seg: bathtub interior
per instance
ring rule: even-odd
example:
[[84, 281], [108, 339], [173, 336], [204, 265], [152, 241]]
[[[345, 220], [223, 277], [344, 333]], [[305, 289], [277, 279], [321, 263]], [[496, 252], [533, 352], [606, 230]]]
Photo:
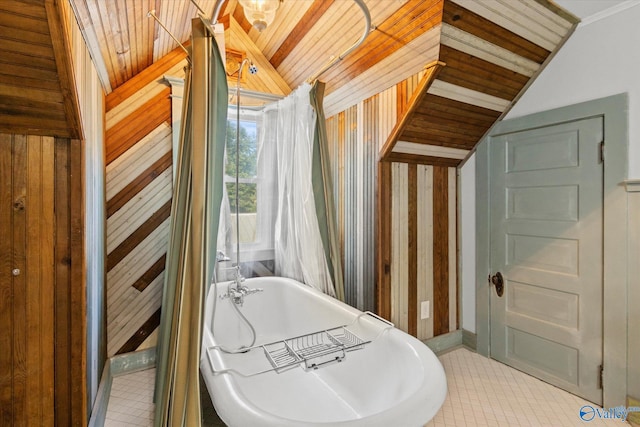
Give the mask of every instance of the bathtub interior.
[[[308, 423], [338, 422], [369, 417], [400, 405], [409, 400], [428, 382], [438, 382], [441, 372], [425, 369], [424, 359], [433, 359], [439, 364], [436, 357], [417, 340], [407, 341], [405, 334], [344, 304], [338, 304], [332, 299], [294, 282], [259, 279], [246, 281], [246, 286], [263, 288], [264, 292], [247, 297], [241, 310], [257, 331], [256, 346], [346, 324], [365, 341], [371, 341], [361, 349], [347, 352], [343, 361], [314, 370], [304, 370], [298, 367], [279, 373], [273, 371], [254, 376], [226, 375], [224, 380], [239, 402], [256, 412], [277, 414], [278, 418]], [[237, 347], [250, 343], [250, 333], [227, 299], [219, 300], [216, 309], [216, 322], [207, 312], [205, 333], [212, 344], [228, 347]], [[247, 374], [271, 368], [262, 350], [257, 349], [234, 356], [215, 349], [207, 355], [217, 371], [231, 369]], [[218, 295], [226, 293], [226, 283], [218, 287]], [[215, 325], [215, 341], [210, 333], [211, 325]]]
[[[262, 292], [245, 297], [243, 305], [239, 307], [242, 313], [256, 329], [256, 346], [279, 340], [311, 333], [318, 330], [342, 325], [352, 322], [355, 311], [346, 306], [338, 307], [329, 300], [312, 289], [284, 279], [258, 278], [245, 280], [245, 285], [251, 288], [261, 288]], [[215, 319], [208, 308], [204, 324], [211, 331], [217, 345], [227, 348], [237, 348], [251, 343], [251, 331], [236, 312], [230, 299], [217, 299]], [[226, 294], [230, 281], [217, 285], [219, 296]], [[206, 307], [213, 305], [211, 290]], [[330, 319], [329, 325], [326, 319]]]
[[[291, 370], [280, 374], [272, 373], [249, 378], [233, 377], [237, 384], [237, 391], [260, 411], [277, 413], [278, 417], [301, 422], [337, 422], [365, 418], [387, 410], [400, 404], [414, 394], [423, 381], [424, 370], [415, 358], [402, 357], [406, 352], [391, 353], [389, 348], [399, 348], [388, 343], [395, 338], [389, 334], [361, 350], [349, 352], [343, 361], [319, 369], [302, 372], [298, 370]], [[391, 359], [394, 363], [388, 364]]]

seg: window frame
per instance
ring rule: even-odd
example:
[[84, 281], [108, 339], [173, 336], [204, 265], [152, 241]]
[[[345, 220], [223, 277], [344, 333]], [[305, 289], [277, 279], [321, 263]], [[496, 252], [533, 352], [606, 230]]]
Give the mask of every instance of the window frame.
[[[239, 178], [239, 183], [256, 183], [256, 225], [255, 240], [251, 242], [240, 242], [241, 262], [273, 260], [275, 256], [273, 236], [270, 229], [274, 223], [276, 213], [274, 209], [268, 209], [269, 205], [261, 202], [267, 189], [267, 179], [260, 179], [260, 150], [261, 122], [260, 118], [261, 110], [248, 107], [240, 107], [240, 122], [252, 122], [256, 124], [256, 175], [252, 178]], [[227, 121], [233, 122], [234, 127], [237, 118], [235, 105], [229, 104]], [[226, 249], [228, 254], [231, 258], [236, 259], [236, 246], [234, 242], [234, 235]], [[229, 182], [235, 185], [235, 176], [228, 176], [225, 170], [224, 179], [225, 186]], [[229, 221], [235, 222], [235, 211], [230, 210]], [[234, 230], [232, 225], [229, 229]]]

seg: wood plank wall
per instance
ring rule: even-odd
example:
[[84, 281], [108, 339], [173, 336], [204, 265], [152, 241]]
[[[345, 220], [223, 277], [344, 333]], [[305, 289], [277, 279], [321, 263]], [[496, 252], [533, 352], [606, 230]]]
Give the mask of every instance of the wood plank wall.
[[[86, 425], [86, 327], [83, 196], [83, 149], [80, 141], [54, 137], [8, 134], [0, 134], [0, 269], [0, 345], [3, 349], [0, 353], [0, 425]], [[19, 269], [17, 276], [12, 273], [13, 269]]]
[[169, 227], [172, 190], [172, 141], [170, 85], [162, 80], [164, 75], [183, 78], [186, 61], [181, 50], [175, 50], [109, 94], [106, 99], [106, 171], [107, 227], [107, 355], [111, 356], [154, 345], [156, 330], [160, 320], [160, 310]]
[[[345, 298], [348, 303], [360, 309], [379, 311], [402, 329], [421, 339], [426, 339], [457, 329], [457, 206], [456, 167], [409, 163], [378, 163], [379, 152], [422, 77], [419, 73], [386, 90], [351, 107], [327, 119], [335, 198], [345, 275]], [[382, 261], [381, 273], [377, 272], [376, 250], [379, 245], [388, 252], [387, 261]], [[380, 307], [380, 289], [386, 285], [391, 296], [388, 307]], [[430, 301], [430, 318], [420, 320], [420, 306], [422, 301]], [[376, 222], [385, 218], [382, 232], [377, 235]], [[379, 186], [379, 174], [384, 184]]]
[[[456, 168], [449, 167], [393, 162], [391, 166], [391, 202], [390, 206], [391, 256], [390, 270], [391, 282], [391, 320], [400, 328], [421, 339], [431, 338], [457, 329], [457, 285], [456, 270], [457, 266], [456, 229]], [[420, 319], [422, 301], [430, 301], [429, 319]]]

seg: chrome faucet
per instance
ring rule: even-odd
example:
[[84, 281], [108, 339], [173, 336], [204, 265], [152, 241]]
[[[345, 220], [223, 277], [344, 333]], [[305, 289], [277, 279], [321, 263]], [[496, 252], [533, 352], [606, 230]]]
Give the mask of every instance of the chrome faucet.
[[220, 296], [221, 299], [229, 298], [237, 305], [243, 306], [245, 296], [251, 295], [255, 293], [261, 292], [264, 290], [261, 288], [250, 288], [244, 285], [245, 278], [241, 274], [239, 264], [235, 267], [236, 273], [235, 278], [229, 285], [226, 293]]
[[216, 254], [216, 262], [229, 261], [230, 261], [230, 258], [225, 255], [221, 250], [218, 250]]

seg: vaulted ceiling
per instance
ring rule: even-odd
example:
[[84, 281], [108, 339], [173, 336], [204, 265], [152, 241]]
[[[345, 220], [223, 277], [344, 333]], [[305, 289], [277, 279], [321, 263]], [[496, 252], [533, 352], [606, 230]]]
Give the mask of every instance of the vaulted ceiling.
[[[393, 153], [415, 154], [417, 143], [466, 150], [471, 149], [485, 131], [504, 113], [577, 25], [578, 20], [548, 0], [364, 0], [371, 13], [373, 29], [361, 46], [320, 77], [326, 82], [325, 115], [329, 117], [436, 64], [417, 99], [407, 111], [411, 117], [401, 118], [394, 134], [398, 140], [386, 144], [383, 156]], [[261, 69], [257, 78], [248, 79], [245, 88], [285, 95], [305, 81], [328, 61], [352, 45], [362, 34], [364, 22], [360, 9], [352, 0], [283, 0], [273, 23], [262, 33], [251, 27], [238, 0], [196, 0], [207, 15], [212, 15], [218, 1], [222, 2], [219, 22], [224, 24], [226, 46], [251, 58]], [[182, 42], [189, 43], [192, 21], [199, 13], [190, 0], [67, 0], [63, 4], [70, 4], [97, 69], [105, 92], [109, 93], [177, 47], [169, 32]], [[52, 48], [61, 40], [51, 29], [48, 7], [62, 0], [1, 0], [0, 18], [7, 22], [0, 39], [12, 41], [1, 46], [0, 63], [32, 70], [28, 74], [0, 72], [16, 83], [9, 95], [16, 95], [20, 86], [33, 88], [33, 99], [4, 107], [6, 116], [22, 111], [68, 120], [68, 88], [44, 88], [52, 103], [63, 108], [47, 110], [36, 92], [43, 84], [56, 85], [53, 74], [60, 76], [61, 62], [52, 60]], [[10, 48], [21, 34], [10, 29], [26, 29], [25, 36], [32, 39], [14, 52]], [[35, 73], [44, 74], [39, 82], [23, 81], [25, 77], [37, 77]], [[147, 15], [152, 10], [169, 33]], [[15, 65], [6, 58], [17, 58]], [[30, 49], [28, 42], [38, 50]]]
[[[357, 101], [385, 89], [418, 72], [425, 66], [444, 55], [461, 63], [468, 59], [463, 55], [450, 55], [441, 48], [465, 52], [460, 46], [473, 46], [473, 52], [466, 54], [489, 61], [518, 74], [525, 83], [570, 32], [577, 20], [548, 0], [364, 0], [370, 11], [374, 29], [362, 46], [321, 77], [327, 84], [325, 108], [328, 116]], [[362, 13], [356, 4], [349, 0], [283, 0], [274, 21], [263, 33], [252, 28], [237, 0], [224, 0], [218, 20], [225, 25], [227, 46], [243, 51], [257, 64], [266, 66], [272, 78], [255, 89], [284, 94], [301, 84], [332, 58], [351, 46], [361, 35], [364, 25]], [[192, 18], [197, 17], [198, 9], [188, 0], [70, 0], [101, 77], [104, 89], [108, 93], [177, 46], [171, 36], [147, 16], [148, 11], [154, 11], [158, 18], [177, 39], [187, 43], [190, 36]], [[503, 83], [498, 76], [489, 92], [492, 96], [515, 95], [523, 85], [507, 82], [497, 89]], [[211, 17], [216, 6], [216, 0], [196, 0], [201, 9]], [[472, 74], [480, 71], [478, 64], [470, 62], [458, 72]], [[504, 54], [505, 49], [516, 53]]]

